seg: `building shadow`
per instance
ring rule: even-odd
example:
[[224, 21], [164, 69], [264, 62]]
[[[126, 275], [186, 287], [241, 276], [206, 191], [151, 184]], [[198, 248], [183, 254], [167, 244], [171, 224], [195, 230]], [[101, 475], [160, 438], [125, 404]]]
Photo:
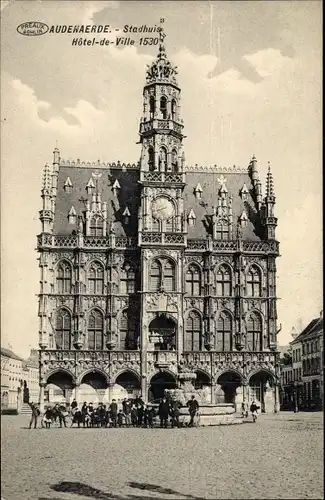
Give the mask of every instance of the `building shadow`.
[[[149, 484], [145, 483], [129, 482], [126, 484], [131, 488], [141, 490], [144, 494], [125, 494], [121, 495], [100, 490], [84, 483], [69, 481], [64, 481], [53, 485], [52, 484], [51, 489], [60, 493], [68, 493], [99, 500], [152, 500], [153, 498], [151, 493], [154, 492], [164, 496], [160, 497], [154, 497], [158, 499], [172, 500], [181, 498], [185, 500], [203, 500], [203, 497], [199, 497], [179, 492], [172, 489], [157, 485]], [[62, 500], [56, 497], [39, 497], [39, 500]]]

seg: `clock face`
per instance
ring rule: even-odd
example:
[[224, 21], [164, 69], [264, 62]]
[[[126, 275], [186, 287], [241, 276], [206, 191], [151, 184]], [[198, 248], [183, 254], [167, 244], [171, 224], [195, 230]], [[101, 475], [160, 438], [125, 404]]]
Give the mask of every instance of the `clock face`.
[[152, 211], [152, 215], [154, 219], [161, 220], [166, 220], [170, 219], [173, 215], [174, 214], [174, 210], [173, 203], [166, 198], [162, 197], [158, 198], [156, 198], [152, 203], [151, 207]]

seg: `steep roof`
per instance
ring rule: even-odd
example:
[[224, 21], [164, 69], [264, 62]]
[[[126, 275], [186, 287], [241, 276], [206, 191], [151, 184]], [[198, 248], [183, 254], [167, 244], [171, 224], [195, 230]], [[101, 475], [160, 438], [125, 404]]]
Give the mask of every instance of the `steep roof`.
[[301, 333], [297, 336], [295, 340], [291, 342], [291, 345], [305, 340], [315, 334], [321, 333], [323, 330], [323, 318], [321, 317], [319, 318], [313, 319]]
[[[107, 221], [115, 221], [115, 235], [120, 236], [137, 236], [137, 220], [140, 198], [139, 169], [134, 166], [118, 166], [114, 164], [98, 168], [86, 165], [77, 164], [71, 165], [61, 164], [59, 170], [53, 234], [67, 235], [77, 228], [77, 222], [71, 225], [68, 221], [69, 212], [73, 206], [78, 216], [85, 211], [86, 199], [91, 202], [92, 196], [86, 188], [91, 178], [97, 184], [99, 193], [101, 193], [101, 201], [107, 203]], [[224, 177], [228, 197], [232, 196], [233, 227], [235, 232], [238, 220], [245, 211], [248, 218], [247, 224], [242, 228], [242, 236], [243, 240], [259, 241], [261, 237], [261, 226], [260, 217], [255, 208], [252, 194], [253, 186], [247, 170], [236, 168], [213, 170], [187, 167], [186, 176], [186, 186], [184, 192], [184, 207], [188, 215], [192, 209], [197, 219], [193, 226], [188, 225], [188, 239], [205, 239], [210, 232], [209, 223], [209, 218], [212, 214], [212, 207], [218, 205], [218, 195], [222, 184], [219, 178]], [[132, 219], [125, 225], [123, 215], [127, 206]], [[199, 183], [202, 190], [201, 197], [196, 196], [195, 190]], [[100, 173], [100, 177], [93, 178], [93, 174]], [[244, 186], [245, 197], [241, 195]], [[69, 179], [69, 189], [65, 188]]]
[[17, 355], [12, 351], [9, 349], [2, 347], [1, 348], [1, 355], [20, 361], [23, 361], [23, 359]]

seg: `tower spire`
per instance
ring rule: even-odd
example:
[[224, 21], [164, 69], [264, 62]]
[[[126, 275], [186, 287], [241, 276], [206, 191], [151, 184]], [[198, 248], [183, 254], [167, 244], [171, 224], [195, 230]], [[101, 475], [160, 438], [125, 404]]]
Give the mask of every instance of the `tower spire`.
[[266, 180], [266, 196], [267, 198], [272, 197], [274, 197], [274, 187], [273, 176], [271, 170], [271, 165], [269, 161], [268, 163], [268, 170]]
[[166, 36], [162, 24], [164, 20], [161, 18], [160, 23], [161, 25], [159, 31], [159, 48], [156, 60], [150, 65], [147, 65], [146, 79], [146, 83], [149, 84], [158, 82], [159, 83], [171, 83], [177, 86], [176, 74], [177, 76], [177, 67], [171, 64], [167, 57], [166, 50], [164, 44], [164, 40]]

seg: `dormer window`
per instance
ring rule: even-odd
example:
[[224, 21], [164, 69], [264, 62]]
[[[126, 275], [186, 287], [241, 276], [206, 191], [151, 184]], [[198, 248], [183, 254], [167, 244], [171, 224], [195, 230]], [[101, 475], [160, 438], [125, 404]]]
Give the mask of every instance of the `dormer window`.
[[74, 206], [72, 206], [68, 214], [68, 220], [69, 224], [76, 224], [77, 218], [76, 210], [75, 210]]
[[219, 192], [222, 199], [225, 199], [228, 192], [226, 187], [225, 184], [223, 184], [220, 189]]
[[113, 192], [114, 196], [117, 196], [118, 192], [121, 188], [121, 187], [117, 179], [114, 182], [114, 183], [112, 187]]
[[249, 192], [249, 191], [245, 183], [244, 184], [240, 191], [240, 195], [243, 201], [247, 201], [248, 196]]
[[201, 183], [198, 183], [194, 190], [195, 197], [198, 199], [201, 199], [202, 197], [203, 190], [200, 184]]
[[86, 186], [86, 189], [88, 194], [92, 194], [94, 191], [95, 190], [95, 186], [92, 178], [90, 178]]
[[64, 191], [69, 194], [72, 192], [72, 187], [73, 187], [70, 177], [67, 177], [67, 178], [64, 185]]
[[191, 209], [188, 216], [188, 222], [189, 226], [194, 226], [196, 221], [196, 216], [193, 210], [194, 209]]
[[239, 218], [240, 226], [243, 227], [247, 227], [248, 222], [248, 218], [247, 214], [245, 210], [244, 209], [240, 217]]
[[167, 119], [167, 100], [165, 96], [162, 96], [160, 100], [160, 110], [162, 118], [163, 119]]
[[128, 207], [126, 207], [122, 215], [124, 224], [129, 224], [131, 215], [129, 210]]

